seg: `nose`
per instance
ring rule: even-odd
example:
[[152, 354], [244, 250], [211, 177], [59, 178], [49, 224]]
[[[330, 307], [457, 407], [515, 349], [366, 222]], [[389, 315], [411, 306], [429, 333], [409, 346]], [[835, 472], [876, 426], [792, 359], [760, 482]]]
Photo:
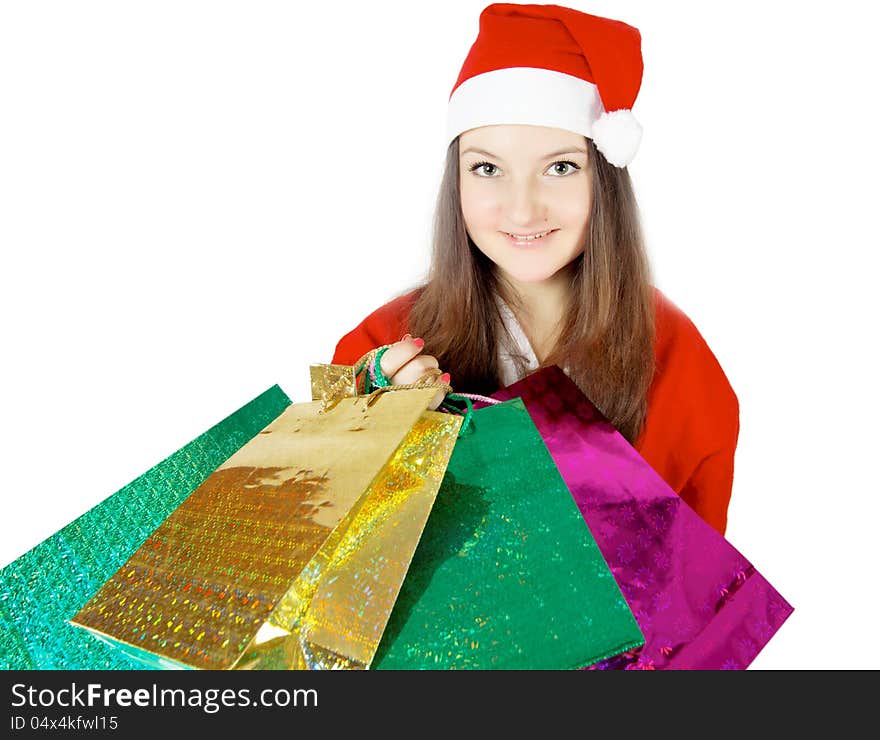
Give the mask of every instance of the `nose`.
[[533, 181], [526, 180], [510, 185], [506, 200], [507, 220], [512, 226], [520, 227], [525, 230], [535, 227], [548, 220], [547, 213], [547, 205], [545, 196], [542, 192], [539, 184]]

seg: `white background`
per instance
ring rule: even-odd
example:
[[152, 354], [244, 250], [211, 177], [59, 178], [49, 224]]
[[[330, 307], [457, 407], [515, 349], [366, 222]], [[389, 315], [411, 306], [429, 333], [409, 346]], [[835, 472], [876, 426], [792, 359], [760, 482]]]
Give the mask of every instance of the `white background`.
[[[0, 561], [5, 565], [276, 383], [295, 401], [309, 401], [308, 365], [330, 361], [336, 342], [368, 313], [420, 279], [427, 266], [430, 221], [443, 161], [446, 100], [476, 33], [482, 2], [33, 2], [0, 5], [0, 253], [2, 257], [2, 497]], [[572, 2], [580, 10], [626, 21], [642, 30], [645, 73], [635, 112], [646, 133], [632, 165], [657, 285], [692, 318], [719, 359], [741, 401], [741, 427], [728, 537], [797, 609], [753, 664], [753, 668], [879, 668], [880, 644], [875, 638], [878, 516], [876, 298], [878, 118], [874, 102], [876, 29], [859, 3], [726, 3]]]

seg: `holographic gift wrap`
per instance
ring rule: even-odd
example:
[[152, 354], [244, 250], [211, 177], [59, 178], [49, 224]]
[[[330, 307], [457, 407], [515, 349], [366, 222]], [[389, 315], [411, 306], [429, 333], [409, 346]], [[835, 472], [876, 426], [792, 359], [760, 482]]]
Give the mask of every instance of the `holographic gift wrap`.
[[385, 393], [371, 404], [366, 397], [344, 398], [326, 412], [321, 402], [293, 404], [214, 472], [160, 526], [72, 620], [142, 659], [163, 666], [215, 669], [298, 666], [297, 626], [310, 595], [301, 576], [340, 524], [348, 519], [435, 396], [435, 387]]
[[314, 557], [288, 593], [291, 598], [281, 601], [267, 622], [269, 639], [254, 645], [248, 662], [263, 668], [338, 669], [367, 669], [370, 665], [438, 491], [463, 418], [425, 410], [360, 504], [352, 511], [350, 524], [339, 525], [320, 553]]
[[742, 669], [747, 667], [794, 610], [750, 562], [688, 506], [601, 414], [560, 368], [554, 366], [540, 370], [492, 396], [497, 399], [522, 398], [605, 557], [647, 640], [643, 647], [595, 664], [596, 669]]
[[73, 627], [67, 622], [181, 502], [187, 498], [215, 469], [263, 429], [292, 402], [277, 385], [269, 389], [2, 569], [0, 576], [0, 669], [133, 669], [143, 667], [84, 630]]
[[472, 428], [458, 439], [427, 524], [373, 662], [375, 669], [570, 669], [582, 667], [643, 644], [639, 628], [521, 400], [515, 400], [474, 411]]

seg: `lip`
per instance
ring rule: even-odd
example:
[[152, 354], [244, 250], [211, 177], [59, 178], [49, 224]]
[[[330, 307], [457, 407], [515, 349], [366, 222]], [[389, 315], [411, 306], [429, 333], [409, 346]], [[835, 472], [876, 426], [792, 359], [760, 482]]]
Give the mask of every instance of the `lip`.
[[[511, 244], [522, 247], [531, 247], [539, 245], [558, 231], [558, 229], [552, 229], [544, 236], [539, 239], [523, 241], [511, 236], [508, 232], [501, 232]], [[535, 234], [545, 233], [539, 231], [531, 234], [523, 235], [517, 235], [520, 236], [531, 236]]]
[[[548, 230], [543, 228], [543, 230], [534, 232], [526, 233], [516, 233], [517, 236], [528, 237], [533, 236], [544, 233], [549, 231], [551, 232], [557, 229], [552, 229]], [[502, 231], [503, 234], [510, 235], [515, 232], [510, 232]]]

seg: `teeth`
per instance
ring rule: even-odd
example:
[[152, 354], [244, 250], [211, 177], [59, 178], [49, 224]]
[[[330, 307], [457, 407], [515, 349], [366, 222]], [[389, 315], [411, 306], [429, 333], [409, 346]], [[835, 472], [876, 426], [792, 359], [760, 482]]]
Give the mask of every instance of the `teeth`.
[[552, 232], [552, 230], [540, 234], [531, 236], [521, 236], [513, 234], [508, 233], [508, 235], [515, 239], [519, 241], [527, 241], [536, 239], [541, 238]]

